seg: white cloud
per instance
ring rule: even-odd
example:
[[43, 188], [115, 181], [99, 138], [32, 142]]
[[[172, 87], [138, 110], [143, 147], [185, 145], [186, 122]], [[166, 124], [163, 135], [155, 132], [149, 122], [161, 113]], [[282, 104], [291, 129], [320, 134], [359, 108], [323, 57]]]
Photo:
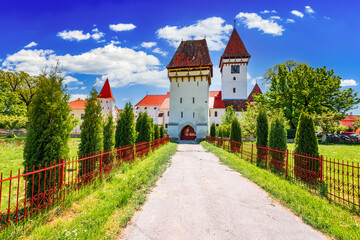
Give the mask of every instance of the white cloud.
[[32, 41], [32, 42], [25, 46], [24, 48], [30, 48], [38, 45], [36, 42]]
[[277, 11], [275, 10], [271, 10], [271, 13], [277, 13]]
[[200, 39], [206, 38], [207, 43], [210, 50], [218, 51], [225, 48], [225, 42], [228, 38], [227, 36], [233, 28], [231, 25], [227, 25], [223, 19], [219, 17], [211, 17], [206, 19], [197, 21], [197, 22], [191, 25], [183, 27], [173, 26], [166, 26], [163, 28], [157, 30], [157, 34], [159, 38], [166, 39], [171, 46], [178, 47], [181, 41], [181, 40], [185, 40]]
[[296, 16], [302, 18], [304, 17], [304, 14], [301, 12], [296, 10], [292, 10], [291, 13]]
[[64, 79], [63, 84], [66, 84], [73, 83], [77, 85], [83, 85], [83, 82], [79, 81], [78, 79], [71, 76], [65, 76]]
[[324, 19], [329, 20], [331, 20], [331, 18], [326, 16], [324, 16]]
[[289, 23], [294, 23], [296, 22], [292, 19], [287, 19], [286, 22]]
[[271, 16], [270, 18], [272, 19], [281, 20], [281, 17], [279, 16]]
[[87, 88], [84, 86], [79, 89], [81, 90], [85, 90]]
[[130, 23], [128, 24], [118, 23], [120, 24], [110, 24], [109, 27], [111, 30], [116, 31], [129, 31], [135, 29], [136, 27], [135, 25]]
[[316, 12], [309, 6], [305, 6], [305, 12], [309, 14], [313, 14]]
[[84, 100], [88, 98], [88, 95], [84, 94], [71, 94], [70, 96], [70, 100], [68, 101], [72, 101], [80, 99], [80, 100]]
[[90, 38], [90, 34], [88, 33], [84, 34], [82, 30], [65, 30], [59, 33], [56, 35], [66, 40], [75, 41], [73, 40], [79, 41], [86, 40]]
[[[91, 36], [94, 40], [98, 40], [103, 37], [104, 37], [105, 34], [104, 33], [99, 31], [98, 28], [96, 28], [92, 30], [93, 34], [92, 32]], [[103, 40], [99, 41], [97, 42], [103, 42]]]
[[166, 69], [162, 68], [159, 59], [152, 55], [149, 55], [142, 51], [136, 51], [132, 49], [108, 44], [108, 45], [90, 50], [90, 51], [77, 55], [57, 55], [51, 50], [22, 50], [7, 57], [2, 64], [5, 69], [12, 70], [25, 71], [32, 75], [36, 75], [40, 73], [41, 68], [45, 66], [55, 65], [58, 60], [66, 73], [74, 73], [94, 75], [98, 76], [96, 85], [101, 87], [108, 76], [112, 87], [119, 87], [128, 85], [139, 84], [155, 86], [162, 88], [170, 87]]
[[356, 81], [353, 79], [344, 79], [346, 80], [341, 80], [341, 86], [343, 87], [356, 86], [358, 85]]
[[141, 46], [145, 48], [151, 48], [157, 45], [157, 43], [155, 42], [142, 42]]
[[277, 13], [277, 11], [275, 10], [270, 10], [272, 11], [266, 10], [259, 12], [262, 14], [266, 14], [271, 12], [272, 13]]
[[159, 54], [163, 56], [165, 56], [169, 53], [165, 51], [163, 51], [159, 48], [155, 48], [155, 50], [154, 48], [152, 52]]
[[263, 19], [262, 17], [255, 13], [247, 13], [241, 12], [235, 17], [237, 18], [243, 22], [243, 24], [245, 24], [248, 29], [256, 28], [264, 33], [269, 34], [280, 36], [283, 32], [285, 30], [282, 25], [280, 25], [273, 20], [271, 19]]

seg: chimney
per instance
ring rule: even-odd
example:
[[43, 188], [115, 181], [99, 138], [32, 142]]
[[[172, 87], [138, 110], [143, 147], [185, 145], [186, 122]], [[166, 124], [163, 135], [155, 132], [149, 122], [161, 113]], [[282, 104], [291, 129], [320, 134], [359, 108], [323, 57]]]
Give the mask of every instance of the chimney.
[[77, 99], [80, 100], [80, 98]]

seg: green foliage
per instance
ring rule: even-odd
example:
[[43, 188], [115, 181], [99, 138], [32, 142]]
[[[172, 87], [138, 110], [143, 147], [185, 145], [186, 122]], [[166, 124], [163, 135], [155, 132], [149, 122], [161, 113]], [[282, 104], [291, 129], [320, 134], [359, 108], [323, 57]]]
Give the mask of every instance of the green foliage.
[[164, 138], [166, 136], [166, 132], [164, 126], [162, 125], [161, 124], [159, 132], [160, 138]]
[[268, 119], [267, 115], [266, 110], [265, 108], [261, 108], [257, 116], [256, 123], [256, 135], [257, 155], [257, 161], [260, 162], [265, 158], [266, 153], [266, 149], [262, 148], [263, 147], [267, 145], [268, 141], [268, 130], [269, 132], [268, 125]]
[[[70, 116], [70, 108], [68, 104], [69, 96], [63, 86], [63, 78], [59, 69], [56, 67], [47, 74], [42, 75], [35, 95], [29, 107], [28, 116], [28, 122], [26, 139], [24, 151], [24, 167], [31, 171], [34, 165], [37, 170], [40, 163], [43, 168], [46, 163], [48, 167], [51, 162], [68, 156], [69, 151], [68, 142], [72, 128]], [[36, 194], [40, 193], [48, 188], [49, 184], [42, 182], [44, 178], [43, 174], [34, 174], [34, 178], [28, 179], [27, 195], [31, 196], [32, 190]], [[41, 185], [46, 187], [38, 188], [39, 175], [41, 179]], [[57, 171], [53, 170], [52, 175], [57, 178]], [[31, 187], [34, 183], [34, 188]]]
[[154, 139], [159, 139], [160, 135], [160, 127], [156, 124], [154, 124]]
[[115, 136], [115, 147], [123, 146], [128, 145], [132, 145], [134, 144], [137, 137], [137, 133], [135, 129], [135, 117], [133, 112], [133, 108], [130, 102], [127, 102], [124, 109], [121, 113], [117, 122], [117, 124]]
[[10, 134], [13, 134], [13, 130], [19, 128], [24, 128], [26, 127], [27, 117], [25, 116], [19, 115], [21, 116], [13, 115], [0, 115], [0, 127], [3, 128], [9, 128], [10, 130]]
[[116, 154], [110, 151], [113, 150], [115, 143], [115, 128], [112, 114], [109, 114], [106, 122], [103, 129], [103, 146], [104, 152], [108, 152], [107, 154], [103, 155], [103, 166], [105, 166], [113, 162], [115, 155]]
[[243, 111], [241, 114], [240, 123], [242, 127], [244, 130], [244, 135], [250, 135], [252, 139], [252, 137], [256, 132], [256, 121], [258, 113], [260, 108], [258, 104], [253, 104], [247, 103], [246, 111]]
[[[282, 115], [276, 115], [271, 121], [269, 134], [268, 147], [271, 149], [282, 150], [286, 150], [287, 148], [287, 133], [285, 129], [285, 127], [284, 120]], [[271, 163], [270, 161], [271, 166], [275, 166], [275, 163], [278, 169], [283, 167], [284, 165], [285, 154], [282, 152], [280, 152], [269, 150], [269, 154], [271, 157]], [[278, 161], [282, 162], [280, 165]]]
[[296, 133], [296, 129], [288, 129], [286, 130], [287, 132], [287, 138], [290, 139], [295, 139]]
[[347, 132], [349, 129], [350, 128], [346, 126], [336, 125], [334, 126], [330, 129], [331, 132], [340, 134], [340, 132]]
[[210, 135], [211, 137], [215, 137], [216, 135], [216, 127], [215, 123], [212, 123], [210, 129]]
[[231, 128], [230, 140], [232, 140], [238, 142], [242, 142], [242, 135], [240, 123], [237, 117], [234, 117], [232, 121]]
[[266, 105], [270, 108], [281, 109], [284, 111], [285, 117], [289, 120], [290, 128], [295, 129], [298, 123], [299, 116], [302, 111], [314, 114], [322, 115], [324, 113], [334, 112], [343, 115], [360, 102], [360, 100], [352, 88], [341, 90], [341, 77], [334, 75], [334, 70], [328, 70], [324, 67], [315, 69], [306, 63], [299, 63], [291, 60], [282, 64], [278, 64], [268, 70], [264, 76], [270, 86], [269, 91], [262, 95], [257, 95], [255, 98], [256, 101]]
[[150, 143], [153, 138], [153, 119], [148, 116], [147, 112], [140, 112], [137, 119], [136, 124], [136, 128], [135, 128], [138, 133], [138, 136], [136, 140], [137, 143], [145, 141]]
[[360, 118], [358, 117], [356, 118], [355, 119], [355, 123], [352, 124], [354, 131], [355, 131], [360, 128]]
[[221, 126], [222, 125], [231, 125], [232, 121], [233, 118], [236, 117], [236, 112], [232, 105], [231, 105], [226, 108], [226, 111], [224, 116], [222, 116]]
[[223, 133], [222, 128], [223, 127], [219, 126], [217, 128], [217, 137], [219, 138], [223, 138]]
[[[308, 113], [301, 113], [295, 139], [295, 148], [294, 153], [299, 154], [304, 154], [316, 157], [319, 155], [318, 150], [318, 143], [317, 138], [315, 133], [315, 129], [312, 117]], [[300, 168], [295, 173], [300, 177], [304, 176], [308, 172], [305, 172], [309, 170], [315, 173], [319, 173], [320, 169], [320, 165], [319, 161], [313, 160], [309, 161], [305, 163], [303, 162], [301, 157], [295, 157], [295, 166]]]

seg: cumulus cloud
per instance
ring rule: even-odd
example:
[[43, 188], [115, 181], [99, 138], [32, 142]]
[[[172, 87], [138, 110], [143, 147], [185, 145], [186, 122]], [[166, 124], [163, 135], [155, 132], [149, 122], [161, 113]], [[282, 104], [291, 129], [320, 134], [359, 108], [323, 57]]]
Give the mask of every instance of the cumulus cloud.
[[157, 45], [157, 43], [155, 42], [142, 42], [141, 46], [145, 48], [151, 48]]
[[282, 35], [283, 31], [285, 30], [282, 25], [277, 24], [273, 19], [263, 19], [262, 17], [255, 13], [249, 13], [241, 12], [235, 17], [237, 18], [249, 29], [256, 28], [264, 33], [278, 36]]
[[301, 12], [296, 10], [292, 10], [291, 13], [296, 16], [302, 18], [304, 17], [304, 14]]
[[344, 79], [346, 80], [341, 80], [341, 86], [343, 87], [356, 86], [358, 85], [356, 81], [353, 79]]
[[65, 76], [63, 83], [64, 84], [69, 84], [71, 83], [79, 85], [83, 85], [83, 82], [79, 81], [78, 79], [71, 76]]
[[32, 42], [25, 46], [24, 48], [30, 48], [38, 45], [36, 42], [32, 41]]
[[21, 70], [33, 75], [39, 74], [44, 66], [55, 65], [58, 60], [62, 66], [65, 73], [71, 73], [86, 74], [98, 76], [96, 85], [101, 87], [108, 76], [112, 87], [119, 87], [128, 85], [139, 84], [161, 87], [169, 87], [169, 83], [166, 69], [161, 66], [159, 59], [152, 55], [149, 55], [142, 51], [136, 51], [132, 49], [108, 44], [108, 45], [90, 50], [90, 51], [77, 55], [57, 55], [51, 50], [22, 50], [7, 57], [2, 64], [3, 68], [10, 70]]
[[84, 94], [71, 94], [70, 96], [70, 100], [68, 101], [72, 101], [80, 99], [80, 100], [84, 100], [88, 98], [88, 95]]
[[231, 25], [225, 24], [225, 20], [219, 17], [212, 17], [202, 20], [200, 20], [193, 24], [188, 26], [183, 27], [175, 26], [166, 26], [157, 30], [157, 36], [168, 41], [171, 46], [178, 47], [181, 41], [181, 40], [185, 40], [200, 39], [206, 38], [207, 43], [210, 50], [218, 51], [225, 48], [225, 42], [228, 38], [227, 36], [233, 28]]
[[152, 52], [159, 54], [163, 56], [165, 56], [169, 53], [165, 51], [163, 51], [159, 48], [155, 48], [155, 50], [154, 48]]
[[271, 12], [272, 13], [277, 13], [277, 11], [275, 10], [270, 10], [272, 11], [266, 10], [259, 12], [262, 14], [266, 14]]
[[63, 31], [58, 33], [57, 36], [61, 37], [62, 39], [66, 40], [75, 41], [73, 40], [79, 41], [86, 40], [90, 38], [90, 33], [88, 33], [84, 34], [82, 30], [65, 30]]
[[309, 6], [305, 6], [305, 12], [309, 14], [313, 14], [316, 12]]
[[270, 18], [272, 19], [281, 20], [281, 17], [279, 16], [271, 16]]
[[134, 29], [137, 27], [133, 24], [129, 23], [129, 24], [120, 23], [118, 24], [110, 24], [109, 27], [111, 30], [116, 31], [129, 31]]
[[92, 32], [91, 36], [94, 40], [98, 40], [103, 37], [104, 37], [105, 34], [104, 33], [99, 31], [98, 28], [96, 28], [92, 30]]
[[289, 23], [294, 23], [296, 22], [292, 19], [287, 19], [286, 22]]

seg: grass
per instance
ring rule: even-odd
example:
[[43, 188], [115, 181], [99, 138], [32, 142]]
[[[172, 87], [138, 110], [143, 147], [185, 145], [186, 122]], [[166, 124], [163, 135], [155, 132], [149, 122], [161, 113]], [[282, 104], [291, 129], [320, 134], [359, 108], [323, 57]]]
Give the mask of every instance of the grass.
[[228, 152], [211, 144], [204, 141], [201, 144], [208, 150], [216, 155], [224, 163], [236, 171], [240, 172], [243, 176], [249, 179], [261, 187], [273, 197], [281, 202], [285, 206], [290, 209], [305, 222], [329, 236], [339, 239], [358, 239], [360, 235], [360, 218], [343, 207], [330, 202], [326, 199], [313, 194], [297, 184], [287, 180], [282, 177], [267, 170], [258, 167], [248, 162], [243, 160], [236, 154]]
[[138, 159], [132, 163], [122, 165], [118, 173], [113, 174], [109, 181], [97, 188], [85, 197], [81, 198], [74, 201], [70, 200], [71, 204], [66, 208], [61, 208], [56, 211], [53, 211], [53, 215], [41, 224], [35, 222], [34, 227], [22, 233], [16, 238], [25, 239], [114, 239], [118, 237], [122, 229], [145, 201], [146, 195], [154, 185], [169, 164], [170, 158], [176, 151], [176, 144], [172, 143], [168, 143], [152, 153], [148, 156], [142, 159]]

